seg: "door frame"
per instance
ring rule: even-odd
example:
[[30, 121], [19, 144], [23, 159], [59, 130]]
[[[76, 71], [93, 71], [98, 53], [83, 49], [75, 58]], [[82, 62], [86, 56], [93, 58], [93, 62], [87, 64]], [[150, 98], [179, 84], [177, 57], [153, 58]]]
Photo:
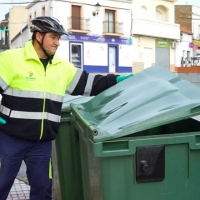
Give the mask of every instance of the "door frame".
[[109, 58], [110, 60], [109, 55], [109, 47], [115, 47], [115, 72], [117, 72], [119, 67], [118, 63], [119, 57], [119, 46], [116, 44], [108, 44], [108, 72], [109, 70]]

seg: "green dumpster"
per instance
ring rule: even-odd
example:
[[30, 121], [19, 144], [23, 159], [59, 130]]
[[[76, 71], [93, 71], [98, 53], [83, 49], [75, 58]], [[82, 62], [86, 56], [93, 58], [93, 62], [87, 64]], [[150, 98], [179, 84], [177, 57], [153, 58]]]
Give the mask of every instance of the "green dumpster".
[[200, 108], [200, 88], [185, 80], [182, 80], [176, 75], [160, 67], [151, 67], [138, 74], [122, 82], [103, 92], [86, 103], [78, 104], [71, 104], [72, 110], [73, 125], [79, 133], [82, 171], [84, 200], [193, 200], [200, 200], [200, 124], [199, 120]]
[[61, 118], [61, 122], [56, 139], [53, 143], [52, 157], [53, 171], [53, 195], [55, 200], [82, 200], [83, 196], [81, 168], [80, 157], [79, 140], [77, 132], [71, 124], [71, 115], [70, 104], [71, 102], [76, 103], [80, 103], [85, 102], [91, 99], [93, 97], [74, 96], [66, 95], [63, 102]]

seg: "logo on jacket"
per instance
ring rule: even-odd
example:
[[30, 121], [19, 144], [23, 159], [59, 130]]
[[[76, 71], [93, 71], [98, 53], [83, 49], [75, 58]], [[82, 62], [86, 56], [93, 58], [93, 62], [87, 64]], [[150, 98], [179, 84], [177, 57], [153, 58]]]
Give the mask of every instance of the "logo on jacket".
[[32, 71], [29, 71], [28, 73], [28, 77], [25, 78], [30, 81], [34, 81], [35, 79], [35, 78]]

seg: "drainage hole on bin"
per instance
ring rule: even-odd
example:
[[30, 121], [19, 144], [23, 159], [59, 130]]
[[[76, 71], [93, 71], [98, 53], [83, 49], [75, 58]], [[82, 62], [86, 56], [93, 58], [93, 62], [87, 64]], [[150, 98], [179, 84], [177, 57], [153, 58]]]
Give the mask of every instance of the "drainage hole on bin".
[[96, 136], [98, 135], [98, 132], [95, 128], [93, 131], [93, 135]]

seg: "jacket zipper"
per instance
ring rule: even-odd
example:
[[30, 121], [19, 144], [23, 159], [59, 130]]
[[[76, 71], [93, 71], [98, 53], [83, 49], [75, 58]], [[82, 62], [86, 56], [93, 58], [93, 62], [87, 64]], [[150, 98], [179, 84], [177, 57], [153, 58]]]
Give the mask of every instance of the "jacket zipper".
[[46, 68], [44, 68], [44, 80], [45, 78], [44, 82], [45, 86], [44, 85], [44, 90], [43, 105], [42, 116], [41, 127], [41, 131], [39, 140], [41, 140], [43, 135], [44, 128], [44, 124], [45, 112], [45, 107], [46, 93], [46, 72], [47, 67], [49, 64], [46, 66]]

